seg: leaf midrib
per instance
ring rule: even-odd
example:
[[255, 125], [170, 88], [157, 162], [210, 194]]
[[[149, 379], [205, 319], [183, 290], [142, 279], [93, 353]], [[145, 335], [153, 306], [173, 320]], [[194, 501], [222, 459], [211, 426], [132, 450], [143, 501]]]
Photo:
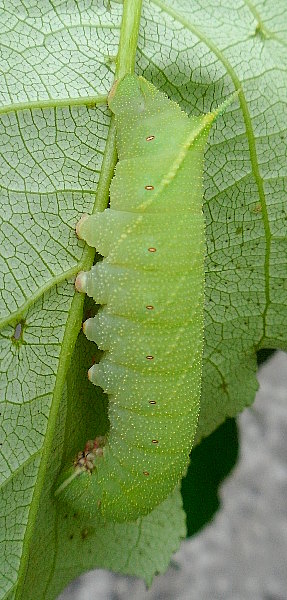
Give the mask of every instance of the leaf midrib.
[[[28, 518], [26, 530], [23, 541], [22, 552], [19, 568], [17, 592], [15, 596], [16, 600], [21, 600], [26, 571], [26, 561], [29, 554], [29, 547], [32, 537], [49, 457], [60, 403], [68, 369], [81, 323], [84, 298], [84, 294], [75, 294], [71, 304], [64, 332], [64, 341], [60, 353], [49, 419], [44, 439], [42, 456]], [[116, 77], [122, 76], [126, 73], [134, 71], [138, 35], [141, 13], [142, 0], [126, 0], [123, 7], [119, 47], [116, 70]], [[106, 144], [93, 212], [104, 210], [108, 203], [110, 182], [112, 178], [116, 161], [116, 141], [115, 122], [112, 116]], [[92, 266], [95, 253], [95, 249], [87, 246], [83, 253], [83, 266], [86, 271]]]

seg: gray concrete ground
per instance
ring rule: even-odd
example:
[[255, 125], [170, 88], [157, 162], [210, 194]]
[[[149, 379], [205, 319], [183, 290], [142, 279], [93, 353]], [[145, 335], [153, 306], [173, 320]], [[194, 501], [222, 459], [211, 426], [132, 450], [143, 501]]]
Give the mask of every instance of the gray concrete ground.
[[220, 491], [222, 505], [211, 524], [195, 537], [184, 542], [175, 556], [167, 573], [156, 578], [150, 590], [146, 591], [144, 584], [137, 579], [115, 575], [103, 570], [94, 571], [84, 575], [66, 589], [58, 600], [258, 600], [287, 600], [287, 571], [286, 567], [287, 549], [287, 354], [278, 351], [261, 369], [259, 374], [260, 390], [252, 407], [244, 412], [238, 419], [240, 432], [240, 459], [235, 469], [223, 484]]

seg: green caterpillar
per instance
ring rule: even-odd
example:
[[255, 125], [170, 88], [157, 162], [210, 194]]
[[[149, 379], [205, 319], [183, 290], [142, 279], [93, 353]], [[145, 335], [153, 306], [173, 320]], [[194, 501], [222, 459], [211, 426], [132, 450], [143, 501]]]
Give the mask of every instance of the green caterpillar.
[[116, 521], [131, 521], [150, 512], [170, 494], [186, 471], [199, 414], [203, 341], [204, 269], [205, 240], [202, 207], [202, 178], [204, 150], [210, 128], [215, 118], [224, 108], [200, 117], [190, 117], [145, 79], [127, 75], [114, 86], [109, 97], [109, 105], [116, 118], [118, 162], [110, 188], [110, 208], [101, 213], [83, 217], [77, 225], [77, 234], [105, 257], [88, 272], [79, 273], [76, 283], [77, 290], [86, 293], [102, 306], [95, 317], [84, 322], [84, 333], [105, 352], [101, 361], [89, 369], [89, 380], [109, 394], [110, 430], [106, 438], [99, 438], [87, 444], [85, 451], [79, 454], [72, 469], [62, 474], [56, 494], [74, 508], [93, 517], [99, 510], [106, 519]]

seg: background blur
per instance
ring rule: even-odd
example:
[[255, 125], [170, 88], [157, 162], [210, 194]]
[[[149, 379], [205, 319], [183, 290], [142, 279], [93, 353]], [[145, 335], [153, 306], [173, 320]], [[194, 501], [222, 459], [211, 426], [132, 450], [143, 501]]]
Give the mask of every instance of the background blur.
[[219, 490], [221, 506], [214, 516], [213, 520], [196, 535], [185, 541], [174, 557], [167, 573], [154, 579], [152, 587], [147, 591], [143, 582], [134, 578], [115, 575], [103, 570], [93, 571], [75, 581], [59, 596], [59, 600], [261, 600], [287, 600], [287, 571], [286, 567], [287, 551], [287, 354], [276, 352], [259, 370], [260, 389], [253, 405], [238, 417], [239, 437], [239, 458], [234, 469], [224, 481]]

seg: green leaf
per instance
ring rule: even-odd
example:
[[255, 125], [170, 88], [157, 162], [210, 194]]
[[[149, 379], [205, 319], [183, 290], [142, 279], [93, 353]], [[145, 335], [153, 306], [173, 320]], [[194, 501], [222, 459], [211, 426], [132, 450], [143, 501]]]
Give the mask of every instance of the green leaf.
[[[177, 493], [141, 522], [124, 526], [83, 523], [79, 517], [67, 516], [53, 499], [53, 483], [61, 461], [69, 461], [90, 436], [94, 437], [106, 417], [106, 400], [85, 387], [85, 373], [95, 349], [87, 351], [81, 335], [67, 376], [80, 324], [83, 299], [74, 293], [73, 277], [92, 263], [93, 255], [75, 236], [74, 227], [81, 213], [93, 211], [96, 190], [100, 188], [104, 206], [114, 158], [112, 127], [103, 161], [111, 116], [103, 101], [112, 83], [119, 40], [122, 5], [117, 2], [54, 2], [34, 4], [6, 1], [4, 5], [0, 38], [2, 61], [0, 120], [1, 148], [1, 327], [1, 486], [0, 490], [1, 564], [0, 598], [53, 598], [72, 577], [92, 567], [99, 566], [144, 577], [148, 583], [156, 571], [163, 571], [184, 532], [182, 508]], [[178, 102], [189, 113], [199, 114], [213, 109], [239, 87], [240, 109], [233, 106], [219, 119], [210, 136], [205, 169], [205, 210], [208, 250], [206, 269], [205, 357], [203, 375], [203, 393], [198, 440], [213, 431], [228, 416], [233, 416], [253, 401], [256, 388], [256, 351], [262, 348], [286, 348], [286, 124], [286, 13], [283, 2], [232, 3], [201, 1], [144, 0], [139, 39], [136, 70]], [[126, 69], [132, 69], [132, 58]]]
[[[150, 514], [134, 523], [123, 524], [107, 523], [102, 518], [90, 520], [77, 514], [72, 514], [54, 500], [53, 485], [61, 463], [61, 448], [64, 454], [64, 465], [75, 456], [80, 447], [84, 447], [87, 437], [93, 437], [104, 430], [108, 426], [107, 411], [107, 400], [99, 387], [95, 388], [90, 384], [86, 375], [87, 369], [93, 358], [98, 360], [99, 356], [95, 355], [95, 345], [87, 340], [81, 331], [77, 341], [67, 378], [67, 385], [64, 392], [53, 442], [53, 447], [41, 498], [39, 510], [33, 535], [24, 588], [21, 595], [22, 600], [53, 600], [71, 580], [86, 570], [98, 567], [112, 569], [116, 571], [144, 578], [147, 585], [151, 584], [155, 572], [162, 573], [167, 569], [172, 553], [178, 549], [180, 540], [186, 536], [185, 514], [182, 508], [181, 494], [178, 489], [162, 504]], [[87, 303], [85, 313], [92, 311]], [[63, 447], [63, 435], [65, 440]]]
[[[262, 348], [286, 348], [286, 301], [284, 289], [286, 285], [286, 129], [284, 116], [287, 96], [286, 57], [286, 17], [280, 8], [281, 3], [257, 2], [258, 12], [248, 0], [242, 8], [234, 1], [227, 7], [225, 2], [217, 2], [215, 12], [211, 2], [192, 3], [155, 0], [145, 6], [144, 44], [140, 45], [139, 69], [155, 85], [163, 89], [187, 111], [196, 114], [212, 109], [236, 89], [241, 89], [239, 110], [232, 107], [218, 120], [209, 137], [210, 146], [206, 154], [204, 207], [207, 239], [206, 276], [205, 347], [203, 373], [203, 392], [197, 440], [208, 435], [227, 417], [232, 417], [252, 403], [258, 386], [256, 376], [257, 367], [256, 351]], [[161, 31], [160, 39], [154, 39], [154, 30]]]

